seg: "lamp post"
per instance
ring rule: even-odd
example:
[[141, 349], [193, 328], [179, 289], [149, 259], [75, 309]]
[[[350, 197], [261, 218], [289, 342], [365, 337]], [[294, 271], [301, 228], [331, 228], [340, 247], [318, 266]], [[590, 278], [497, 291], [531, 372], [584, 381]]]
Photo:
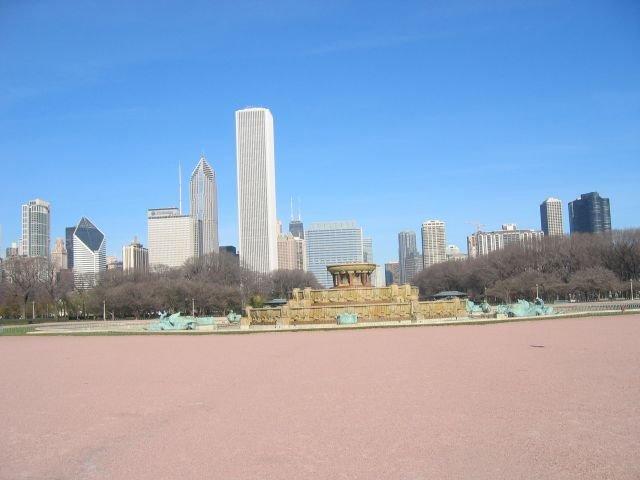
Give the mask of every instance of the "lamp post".
[[107, 299], [103, 300], [103, 321], [107, 322], [106, 321], [106, 300]]
[[631, 298], [632, 302], [634, 300], [633, 283], [633, 279], [630, 279], [630, 284]]
[[536, 284], [536, 299], [539, 298], [539, 286], [540, 285]]
[[196, 299], [192, 298], [192, 315], [195, 319], [195, 300]]
[[242, 280], [240, 283], [240, 287], [241, 305], [241, 314], [244, 309], [245, 305], [244, 294], [244, 286]]
[[32, 320], [35, 320], [35, 301], [32, 301]]

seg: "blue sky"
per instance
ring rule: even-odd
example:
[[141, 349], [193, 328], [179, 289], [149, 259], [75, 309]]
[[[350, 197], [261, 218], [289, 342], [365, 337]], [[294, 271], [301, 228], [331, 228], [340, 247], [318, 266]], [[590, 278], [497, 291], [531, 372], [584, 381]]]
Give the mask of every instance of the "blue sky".
[[538, 204], [550, 195], [563, 200], [567, 230], [566, 203], [582, 193], [596, 191], [611, 199], [613, 228], [640, 227], [640, 215], [640, 3], [636, 1], [493, 0], [396, 2], [302, 1], [24, 1], [0, 1], [0, 221], [3, 231], [2, 249], [20, 236], [20, 204], [37, 197], [52, 202], [52, 237], [64, 236], [64, 229], [86, 216], [107, 234], [108, 254], [121, 255], [121, 247], [136, 235], [146, 242], [146, 209], [178, 205], [177, 168], [179, 161], [187, 178], [203, 151], [218, 175], [220, 243], [237, 245], [234, 110], [248, 106], [270, 107], [275, 120], [277, 211], [283, 222], [289, 219], [289, 198], [301, 198], [304, 223], [356, 219], [374, 243], [374, 258], [380, 263], [397, 258], [397, 232], [409, 229], [419, 232], [422, 221], [436, 218], [446, 222], [448, 242], [463, 246], [475, 220], [495, 229], [505, 222], [525, 228], [540, 228]]

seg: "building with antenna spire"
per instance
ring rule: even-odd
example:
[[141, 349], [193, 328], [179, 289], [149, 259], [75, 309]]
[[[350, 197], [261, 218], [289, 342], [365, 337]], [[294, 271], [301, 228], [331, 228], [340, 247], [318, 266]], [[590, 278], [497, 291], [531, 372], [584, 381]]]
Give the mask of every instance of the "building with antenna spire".
[[178, 170], [179, 196], [179, 212], [181, 216], [182, 214], [182, 175], [181, 162], [179, 162]]
[[291, 215], [289, 225], [289, 232], [293, 237], [303, 239], [305, 238], [304, 233], [304, 228], [303, 223], [301, 219], [301, 212], [300, 205], [298, 205], [298, 217], [296, 220], [294, 216], [293, 203], [293, 199], [291, 199]]

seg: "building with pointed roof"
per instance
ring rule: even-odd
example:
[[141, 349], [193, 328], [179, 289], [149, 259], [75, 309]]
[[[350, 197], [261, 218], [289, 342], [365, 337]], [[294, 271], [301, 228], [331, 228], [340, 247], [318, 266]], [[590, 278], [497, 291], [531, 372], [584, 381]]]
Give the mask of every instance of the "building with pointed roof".
[[73, 250], [74, 264], [73, 269], [75, 286], [79, 288], [91, 288], [97, 284], [102, 273], [106, 271], [106, 239], [103, 233], [90, 221], [86, 217], [82, 217], [75, 229], [73, 235]]
[[200, 222], [200, 236], [197, 240], [199, 245], [197, 245], [197, 254], [202, 255], [210, 253], [217, 253], [219, 249], [218, 230], [218, 217], [217, 190], [215, 173], [213, 169], [209, 164], [204, 156], [202, 156], [192, 173], [190, 183], [190, 209], [191, 215], [196, 221]]

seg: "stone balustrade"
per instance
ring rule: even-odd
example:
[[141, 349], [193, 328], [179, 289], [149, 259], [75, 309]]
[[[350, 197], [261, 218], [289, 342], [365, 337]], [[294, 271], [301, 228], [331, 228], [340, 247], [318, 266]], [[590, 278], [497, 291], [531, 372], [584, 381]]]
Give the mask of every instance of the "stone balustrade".
[[[441, 318], [462, 317], [467, 315], [464, 305], [459, 299], [419, 302], [416, 298], [403, 302], [349, 303], [336, 304], [317, 302], [313, 302], [309, 305], [305, 305], [294, 304], [291, 300], [286, 306], [267, 308], [246, 308], [245, 326], [250, 325], [263, 326], [276, 325], [336, 324], [336, 315], [347, 312], [357, 314], [359, 322], [371, 322], [395, 320], [417, 320]], [[312, 300], [313, 296], [309, 296], [306, 300]]]

